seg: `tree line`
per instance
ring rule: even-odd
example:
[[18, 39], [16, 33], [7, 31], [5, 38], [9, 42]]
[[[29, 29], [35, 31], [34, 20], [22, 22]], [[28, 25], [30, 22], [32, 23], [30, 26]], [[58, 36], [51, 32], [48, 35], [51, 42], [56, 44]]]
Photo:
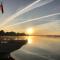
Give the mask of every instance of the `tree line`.
[[3, 30], [0, 31], [0, 36], [26, 36], [26, 34], [24, 33], [19, 33], [18, 31], [18, 33], [11, 31], [13, 32], [6, 32]]

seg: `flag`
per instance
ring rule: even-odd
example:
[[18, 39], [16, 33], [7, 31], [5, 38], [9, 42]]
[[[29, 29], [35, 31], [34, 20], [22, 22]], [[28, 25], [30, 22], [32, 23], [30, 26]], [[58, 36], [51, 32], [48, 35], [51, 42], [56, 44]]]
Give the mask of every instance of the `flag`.
[[2, 1], [0, 5], [0, 10], [2, 13], [3, 14], [4, 13]]

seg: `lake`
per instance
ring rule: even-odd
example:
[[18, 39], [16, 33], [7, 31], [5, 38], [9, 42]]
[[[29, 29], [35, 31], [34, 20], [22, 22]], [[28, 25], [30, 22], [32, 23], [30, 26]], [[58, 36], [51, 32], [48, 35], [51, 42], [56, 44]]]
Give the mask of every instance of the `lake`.
[[11, 52], [11, 56], [17, 60], [60, 60], [60, 38], [58, 37], [46, 37], [34, 36], [30, 36], [26, 38], [29, 40], [33, 40], [32, 41], [31, 43], [28, 43], [22, 47], [22, 48], [18, 50], [13, 52], [12, 54]]

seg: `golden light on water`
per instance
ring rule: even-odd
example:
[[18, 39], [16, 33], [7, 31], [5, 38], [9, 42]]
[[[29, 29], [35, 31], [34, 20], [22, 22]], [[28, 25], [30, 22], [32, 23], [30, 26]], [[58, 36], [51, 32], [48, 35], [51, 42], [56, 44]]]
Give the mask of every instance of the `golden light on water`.
[[28, 39], [28, 44], [32, 44], [33, 42], [32, 43], [32, 38], [30, 36], [26, 39]]
[[[26, 31], [27, 34], [32, 35], [33, 33], [33, 28], [27, 28]], [[28, 44], [32, 44], [33, 42], [32, 41], [32, 37], [30, 36], [27, 37], [28, 41]]]
[[31, 44], [32, 42], [32, 40], [28, 40], [28, 43]]

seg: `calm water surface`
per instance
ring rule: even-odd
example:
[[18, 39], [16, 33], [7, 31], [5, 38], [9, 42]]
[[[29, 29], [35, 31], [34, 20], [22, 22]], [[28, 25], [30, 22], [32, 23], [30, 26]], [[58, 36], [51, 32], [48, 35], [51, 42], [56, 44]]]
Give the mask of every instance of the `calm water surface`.
[[32, 40], [32, 43], [28, 44], [30, 43], [28, 43], [20, 49], [16, 51], [11, 54], [13, 58], [15, 58], [17, 60], [60, 60], [60, 38], [55, 37], [57, 38], [52, 37], [54, 38], [50, 37], [44, 37], [36, 36], [32, 36], [30, 37], [26, 37], [30, 40]]

